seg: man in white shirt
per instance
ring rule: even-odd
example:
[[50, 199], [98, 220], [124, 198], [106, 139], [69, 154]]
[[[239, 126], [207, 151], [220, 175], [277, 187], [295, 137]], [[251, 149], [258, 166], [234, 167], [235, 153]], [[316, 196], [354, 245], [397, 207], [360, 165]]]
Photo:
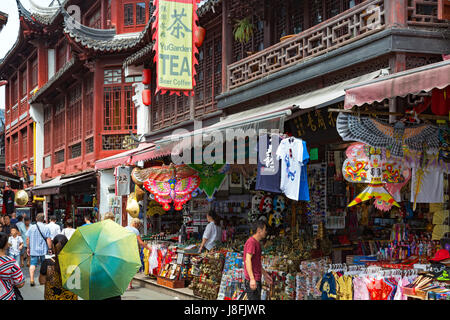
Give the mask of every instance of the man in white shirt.
[[53, 240], [55, 236], [61, 233], [61, 229], [59, 225], [56, 224], [57, 219], [56, 218], [55, 216], [51, 216], [50, 219], [50, 223], [47, 225], [50, 231], [51, 239]]

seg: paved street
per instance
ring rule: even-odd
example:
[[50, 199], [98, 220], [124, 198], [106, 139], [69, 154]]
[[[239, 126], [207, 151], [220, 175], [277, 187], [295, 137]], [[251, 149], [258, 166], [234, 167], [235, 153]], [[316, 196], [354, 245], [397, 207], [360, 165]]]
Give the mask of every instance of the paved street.
[[[159, 293], [151, 290], [147, 288], [142, 288], [134, 285], [134, 288], [126, 291], [122, 297], [123, 300], [177, 300], [177, 298]], [[33, 287], [30, 286], [30, 281], [28, 268], [24, 268], [23, 271], [26, 278], [26, 283], [24, 287], [20, 289], [23, 296], [25, 300], [44, 300], [44, 286], [38, 284], [38, 278], [36, 277], [37, 273], [35, 273], [35, 281], [36, 285]]]

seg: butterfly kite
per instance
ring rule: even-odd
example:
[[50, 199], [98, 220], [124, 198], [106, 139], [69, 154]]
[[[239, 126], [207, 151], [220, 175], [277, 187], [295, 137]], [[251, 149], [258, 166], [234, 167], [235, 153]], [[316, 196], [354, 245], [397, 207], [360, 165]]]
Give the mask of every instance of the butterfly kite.
[[400, 207], [391, 194], [387, 191], [385, 187], [387, 183], [392, 184], [404, 184], [406, 180], [401, 163], [394, 158], [386, 159], [382, 153], [381, 149], [371, 147], [362, 143], [355, 143], [346, 149], [347, 158], [344, 162], [342, 172], [345, 179], [350, 182], [357, 183], [367, 183], [368, 185], [348, 206], [350, 207], [365, 201], [375, 199], [375, 207], [384, 211], [389, 211], [393, 205]]
[[167, 211], [171, 208], [170, 204], [173, 202], [175, 210], [180, 211], [183, 205], [192, 198], [192, 194], [200, 185], [200, 178], [197, 171], [185, 165], [176, 165], [172, 164], [169, 166], [160, 166], [142, 169], [138, 168], [133, 169], [132, 174], [132, 178], [135, 183], [139, 185], [143, 185], [145, 189], [151, 193], [156, 201], [162, 205], [163, 209]]

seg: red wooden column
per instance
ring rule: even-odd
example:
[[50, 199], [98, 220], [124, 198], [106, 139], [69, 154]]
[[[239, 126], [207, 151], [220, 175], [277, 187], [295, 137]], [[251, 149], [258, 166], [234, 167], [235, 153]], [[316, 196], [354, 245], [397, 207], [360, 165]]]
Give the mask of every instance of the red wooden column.
[[407, 22], [407, 0], [384, 0], [385, 11], [386, 19], [386, 23], [388, 27], [402, 27], [406, 26]]
[[86, 85], [88, 77], [87, 77], [80, 81], [81, 89], [81, 165], [81, 170], [85, 170], [84, 165], [85, 161], [84, 161], [86, 153], [85, 141], [86, 131], [85, 110], [86, 102], [87, 104], [86, 95]]
[[230, 1], [222, 1], [222, 61], [222, 92], [228, 92], [228, 75], [227, 68], [232, 62], [232, 48], [233, 38], [232, 27], [228, 21], [229, 10], [228, 6]]

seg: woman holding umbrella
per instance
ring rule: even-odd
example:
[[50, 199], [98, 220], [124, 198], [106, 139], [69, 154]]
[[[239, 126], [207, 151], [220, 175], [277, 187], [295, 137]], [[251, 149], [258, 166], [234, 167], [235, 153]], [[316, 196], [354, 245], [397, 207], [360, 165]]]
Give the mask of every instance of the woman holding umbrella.
[[42, 263], [40, 271], [39, 281], [41, 285], [45, 284], [45, 288], [44, 295], [45, 300], [78, 300], [78, 296], [62, 287], [62, 281], [60, 268], [58, 259], [58, 255], [64, 247], [68, 241], [67, 236], [60, 234], [55, 236], [52, 242], [52, 249], [55, 254], [54, 258], [47, 259]]

